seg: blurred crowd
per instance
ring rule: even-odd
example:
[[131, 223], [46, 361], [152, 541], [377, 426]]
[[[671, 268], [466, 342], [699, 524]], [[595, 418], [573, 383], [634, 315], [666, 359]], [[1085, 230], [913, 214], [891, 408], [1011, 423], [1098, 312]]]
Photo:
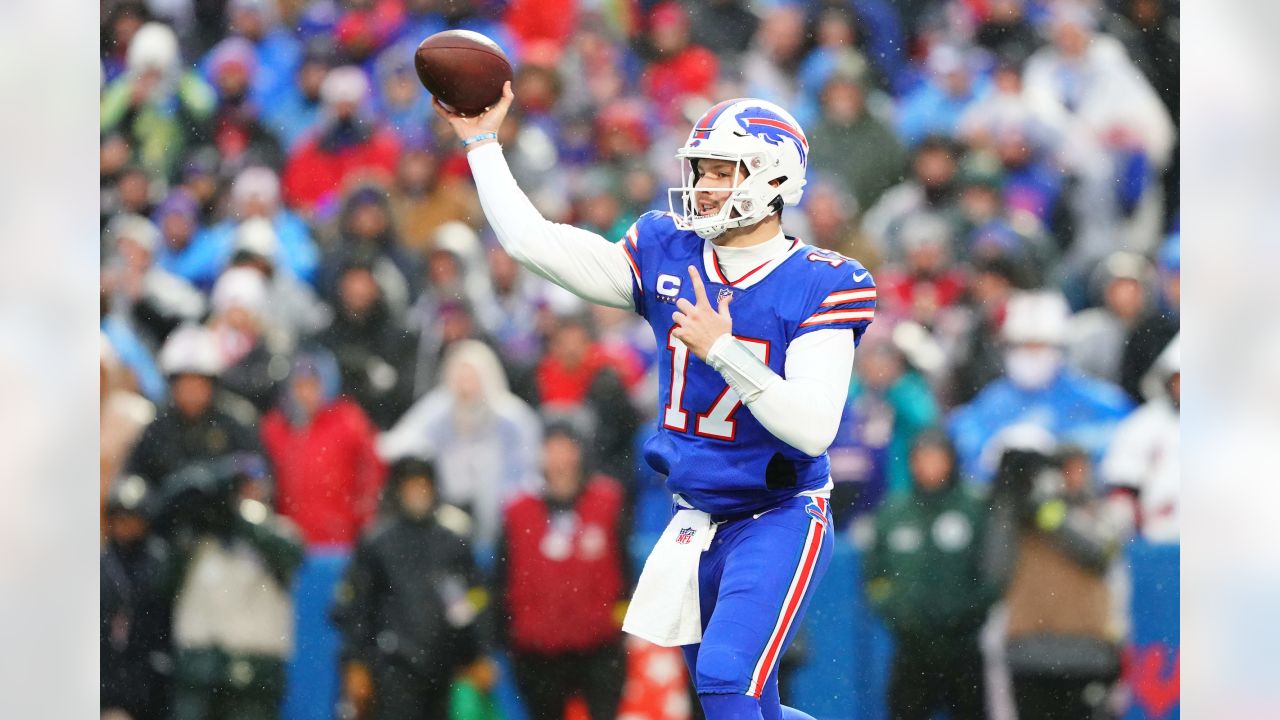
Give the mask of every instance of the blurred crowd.
[[341, 636], [341, 715], [362, 718], [495, 718], [493, 655], [505, 651], [531, 718], [560, 718], [571, 694], [594, 719], [616, 715], [625, 669], [619, 614], [631, 586], [630, 541], [662, 528], [643, 508], [663, 490], [633, 450], [654, 429], [657, 347], [642, 318], [580, 300], [516, 265], [486, 226], [463, 153], [434, 113], [412, 65], [420, 40], [443, 29], [471, 29], [494, 39], [513, 61], [515, 104], [499, 134], [514, 175], [544, 215], [618, 240], [639, 213], [668, 207], [667, 188], [680, 184], [675, 154], [696, 118], [714, 101], [747, 95], [777, 102], [798, 117], [815, 151], [802, 206], [785, 214], [788, 235], [862, 260], [880, 287], [877, 320], [861, 345], [840, 431], [831, 450], [834, 515], [862, 551], [867, 597], [884, 618], [897, 645], [888, 700], [893, 718], [985, 716], [978, 635], [995, 603], [1006, 609], [1001, 651], [1021, 718], [1084, 718], [1108, 711], [1126, 625], [1120, 547], [1130, 537], [1179, 542], [1178, 1], [1159, 0], [101, 0], [101, 287], [102, 705], [119, 718], [277, 718], [295, 638], [291, 582], [310, 555], [337, 552], [351, 559], [327, 612]]

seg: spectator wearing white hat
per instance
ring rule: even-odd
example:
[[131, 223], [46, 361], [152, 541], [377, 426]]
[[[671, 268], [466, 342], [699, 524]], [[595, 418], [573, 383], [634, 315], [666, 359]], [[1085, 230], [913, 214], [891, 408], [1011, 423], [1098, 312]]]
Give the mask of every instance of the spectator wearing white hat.
[[1175, 337], [1144, 378], [1143, 390], [1148, 400], [1117, 427], [1113, 441], [1101, 467], [1103, 480], [1117, 492], [1113, 496], [1129, 526], [1140, 530], [1142, 536], [1151, 542], [1176, 543], [1180, 541], [1180, 361], [1179, 338]]
[[242, 220], [261, 218], [269, 221], [276, 235], [278, 248], [276, 258], [278, 265], [300, 279], [312, 282], [321, 258], [308, 225], [300, 216], [287, 208], [282, 203], [280, 181], [275, 171], [266, 167], [252, 167], [244, 170], [238, 175], [231, 188], [232, 207], [236, 217]]
[[224, 369], [221, 375], [223, 388], [250, 402], [260, 414], [274, 406], [282, 382], [288, 373], [287, 339], [271, 325], [268, 310], [270, 299], [267, 281], [259, 271], [248, 267], [232, 267], [222, 274], [215, 285], [211, 296], [212, 312], [209, 325], [216, 343], [215, 349]]
[[949, 431], [955, 439], [963, 470], [984, 482], [992, 476], [995, 459], [987, 448], [1003, 429], [1018, 424], [1040, 426], [1051, 433], [1060, 442], [1081, 446], [1098, 462], [1105, 451], [1117, 422], [1130, 412], [1133, 403], [1117, 385], [1082, 376], [1065, 365], [1070, 313], [1065, 299], [1056, 291], [1029, 291], [1016, 294], [1008, 301], [1002, 332], [1004, 344], [1004, 375], [987, 385], [970, 403], [954, 410], [949, 420]]
[[162, 23], [150, 22], [139, 28], [130, 41], [126, 56], [126, 72], [104, 88], [101, 103], [100, 125], [103, 133], [120, 132], [129, 140], [137, 161], [155, 177], [172, 177], [186, 148], [211, 117], [215, 102], [213, 89], [193, 71], [184, 71], [177, 38], [172, 29]]
[[214, 46], [207, 57], [205, 72], [217, 91], [222, 109], [242, 109], [255, 117], [262, 108], [250, 98], [250, 91], [257, 69], [257, 60], [253, 44], [245, 38], [237, 36], [229, 36]]
[[328, 326], [333, 315], [319, 299], [310, 286], [279, 266], [282, 252], [279, 238], [271, 222], [261, 217], [252, 217], [242, 222], [236, 229], [235, 242], [230, 264], [231, 268], [247, 268], [257, 271], [266, 282], [267, 296], [264, 311], [266, 322], [282, 334], [282, 339], [287, 347], [294, 347], [299, 338], [319, 332]]
[[439, 385], [414, 403], [401, 419], [378, 439], [378, 453], [387, 463], [411, 456], [431, 458], [439, 470], [439, 490], [441, 499], [470, 511], [476, 523], [474, 541], [482, 553], [492, 549], [501, 529], [503, 504], [535, 479], [543, 429], [534, 410], [510, 391], [507, 376], [496, 354], [483, 342], [466, 339], [451, 345], [444, 361]]
[[291, 154], [285, 166], [283, 178], [284, 195], [288, 203], [308, 213], [331, 214], [346, 182], [362, 175], [382, 175], [388, 180], [394, 176], [401, 146], [394, 132], [377, 124], [362, 112], [369, 99], [370, 85], [367, 76], [359, 67], [347, 65], [335, 68], [328, 73], [321, 86], [321, 97], [324, 107], [324, 118], [311, 136], [301, 142]]
[[[461, 221], [451, 221], [440, 225], [434, 234], [431, 251], [427, 254], [426, 283], [411, 314], [411, 320], [425, 321], [431, 317], [441, 303], [447, 300], [463, 300], [475, 309], [478, 320], [486, 332], [492, 332], [500, 322], [488, 269], [486, 252], [475, 230]], [[430, 327], [422, 327], [419, 331], [427, 331]]]
[[139, 215], [121, 214], [112, 219], [104, 234], [107, 262], [102, 274], [103, 290], [110, 294], [111, 313], [135, 327], [144, 340], [154, 347], [160, 346], [171, 331], [183, 322], [199, 322], [206, 311], [205, 297], [187, 280], [159, 266], [155, 261], [160, 232], [151, 221]]
[[184, 325], [171, 334], [160, 354], [160, 365], [169, 382], [170, 400], [144, 432], [126, 463], [126, 472], [140, 475], [151, 484], [162, 483], [172, 472], [193, 461], [208, 460], [235, 451], [256, 451], [258, 444], [255, 435], [218, 393], [222, 366], [215, 338], [209, 330], [197, 325]]

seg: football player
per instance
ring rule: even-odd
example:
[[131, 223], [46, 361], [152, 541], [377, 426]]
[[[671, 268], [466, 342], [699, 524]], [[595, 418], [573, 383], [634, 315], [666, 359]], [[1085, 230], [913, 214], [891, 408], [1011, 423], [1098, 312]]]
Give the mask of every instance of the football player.
[[756, 99], [726, 100], [705, 111], [676, 155], [682, 167], [682, 186], [670, 190], [670, 212], [646, 212], [616, 244], [589, 231], [544, 220], [513, 179], [495, 135], [514, 98], [508, 82], [500, 101], [481, 115], [467, 119], [435, 105], [463, 142], [487, 219], [507, 252], [528, 269], [592, 302], [636, 311], [650, 323], [660, 351], [660, 429], [644, 448], [646, 462], [665, 475], [675, 500], [673, 519], [648, 559], [623, 628], [662, 645], [681, 645], [708, 720], [808, 718], [807, 714], [779, 705], [776, 669], [828, 564], [832, 548], [828, 449], [836, 433], [850, 380], [855, 348], [873, 317], [877, 289], [868, 271], [857, 261], [805, 243], [782, 232], [783, 207], [801, 201], [810, 149], [799, 123], [781, 107]]

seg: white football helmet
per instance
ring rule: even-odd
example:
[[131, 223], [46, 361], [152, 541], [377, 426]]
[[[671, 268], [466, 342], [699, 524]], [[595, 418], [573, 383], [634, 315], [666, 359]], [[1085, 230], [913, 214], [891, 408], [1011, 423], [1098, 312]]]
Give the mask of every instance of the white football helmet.
[[[800, 201], [805, 183], [808, 147], [806, 138], [800, 126], [790, 114], [775, 104], [760, 99], [740, 98], [721, 102], [708, 109], [695, 124], [685, 144], [675, 154], [681, 162], [682, 186], [669, 189], [669, 205], [679, 229], [694, 231], [705, 239], [712, 239], [729, 229], [754, 224], [781, 210], [782, 205], [795, 205]], [[745, 167], [746, 177], [735, 175], [734, 187], [722, 190], [730, 195], [715, 216], [699, 216], [695, 202], [696, 165], [699, 159], [729, 160], [738, 163], [739, 172]]]

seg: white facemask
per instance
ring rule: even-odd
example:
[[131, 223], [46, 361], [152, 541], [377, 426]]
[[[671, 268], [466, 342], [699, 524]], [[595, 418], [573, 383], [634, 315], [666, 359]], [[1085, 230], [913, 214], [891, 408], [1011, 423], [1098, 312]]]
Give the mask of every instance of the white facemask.
[[1063, 354], [1060, 349], [1052, 347], [1033, 347], [1017, 346], [1007, 350], [1004, 355], [1005, 372], [1013, 383], [1024, 389], [1031, 390], [1041, 389], [1048, 386], [1056, 376], [1063, 362]]

